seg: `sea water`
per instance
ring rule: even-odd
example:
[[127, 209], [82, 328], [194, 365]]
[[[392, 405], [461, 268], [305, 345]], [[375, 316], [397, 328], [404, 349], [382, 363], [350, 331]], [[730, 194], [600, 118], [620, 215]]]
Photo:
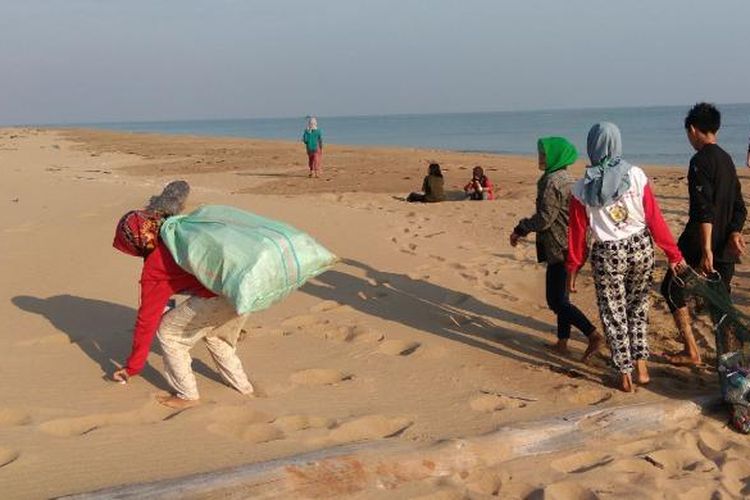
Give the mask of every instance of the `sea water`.
[[[540, 111], [398, 115], [379, 116], [317, 117], [326, 143], [348, 145], [366, 145], [432, 148], [459, 151], [530, 155], [536, 154], [536, 138], [552, 135], [568, 137], [577, 147], [584, 156], [586, 135], [591, 125], [599, 121], [611, 121], [619, 126], [623, 133], [624, 157], [632, 163], [643, 164], [686, 165], [694, 152], [686, 139], [683, 122], [689, 106], [577, 109]], [[76, 124], [82, 126], [127, 131], [290, 140], [299, 140], [305, 124], [305, 117], [289, 118], [201, 120]], [[738, 167], [745, 164], [750, 132], [750, 104], [718, 105], [722, 115], [722, 125], [718, 141], [733, 157]]]

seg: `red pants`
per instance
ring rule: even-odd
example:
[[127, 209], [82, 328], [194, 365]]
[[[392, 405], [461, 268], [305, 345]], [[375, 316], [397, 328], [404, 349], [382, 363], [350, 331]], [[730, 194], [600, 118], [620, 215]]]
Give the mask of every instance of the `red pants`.
[[308, 165], [311, 172], [321, 173], [321, 166], [322, 150], [318, 149], [317, 151], [311, 152], [308, 151]]

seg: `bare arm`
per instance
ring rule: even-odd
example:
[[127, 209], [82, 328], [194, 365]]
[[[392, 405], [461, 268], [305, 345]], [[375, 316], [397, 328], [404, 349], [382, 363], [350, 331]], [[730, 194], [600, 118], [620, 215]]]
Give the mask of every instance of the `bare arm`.
[[700, 236], [702, 256], [700, 264], [700, 270], [705, 274], [710, 274], [713, 270], [712, 235], [712, 223], [704, 223], [706, 222], [700, 224]]

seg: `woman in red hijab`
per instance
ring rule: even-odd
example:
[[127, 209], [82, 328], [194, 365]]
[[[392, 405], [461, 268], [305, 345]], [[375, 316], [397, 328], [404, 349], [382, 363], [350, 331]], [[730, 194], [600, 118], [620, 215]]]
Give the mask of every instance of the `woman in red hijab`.
[[[236, 354], [236, 343], [247, 316], [238, 316], [230, 304], [207, 289], [192, 275], [178, 266], [167, 248], [159, 238], [159, 230], [165, 218], [183, 211], [190, 186], [184, 181], [175, 181], [166, 186], [162, 194], [151, 198], [146, 209], [127, 212], [117, 225], [113, 246], [124, 253], [144, 259], [140, 282], [141, 287], [140, 304], [134, 331], [131, 352], [123, 367], [112, 373], [113, 380], [124, 383], [141, 372], [146, 362], [154, 335], [158, 334], [163, 353], [166, 377], [174, 394], [158, 398], [161, 403], [174, 408], [183, 408], [197, 404], [199, 398], [195, 377], [190, 367], [191, 361], [189, 351], [200, 339], [204, 339], [220, 373], [226, 382], [244, 394], [251, 394], [253, 389]], [[176, 294], [191, 295], [189, 299], [167, 313], [163, 314], [169, 299]]]

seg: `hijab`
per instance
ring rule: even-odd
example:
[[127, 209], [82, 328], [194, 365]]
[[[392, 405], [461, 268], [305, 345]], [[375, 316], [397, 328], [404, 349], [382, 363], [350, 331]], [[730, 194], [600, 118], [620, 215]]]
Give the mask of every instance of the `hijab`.
[[591, 164], [587, 166], [580, 195], [581, 201], [585, 204], [592, 207], [605, 207], [618, 200], [630, 187], [630, 177], [629, 172], [632, 165], [622, 159], [622, 142], [620, 130], [616, 125], [608, 122], [601, 122], [596, 124], [590, 129], [587, 139], [587, 151]]
[[135, 256], [146, 257], [155, 249], [158, 241], [159, 231], [162, 224], [165, 219], [163, 215], [157, 212], [146, 210], [133, 210], [125, 214], [117, 224], [113, 245], [117, 249], [129, 255]]
[[317, 123], [317, 119], [312, 116], [308, 118], [307, 125], [307, 130], [311, 131], [312, 130], [316, 130], [318, 127]]
[[560, 137], [545, 137], [538, 140], [538, 149], [545, 153], [546, 163], [545, 174], [549, 174], [558, 170], [563, 169], [572, 164], [578, 159], [578, 153], [574, 145], [564, 138]]

